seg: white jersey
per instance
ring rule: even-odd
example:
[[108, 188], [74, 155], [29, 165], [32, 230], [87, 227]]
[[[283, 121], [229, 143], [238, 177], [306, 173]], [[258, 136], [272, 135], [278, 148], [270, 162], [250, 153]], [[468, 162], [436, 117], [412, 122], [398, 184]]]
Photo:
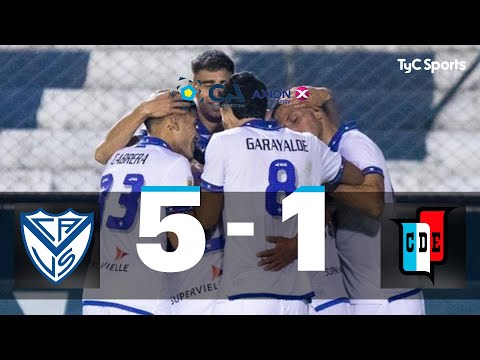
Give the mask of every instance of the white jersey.
[[262, 120], [253, 120], [240, 127], [227, 130], [212, 136], [206, 152], [206, 161], [201, 186], [208, 191], [223, 191], [225, 198], [223, 217], [225, 225], [229, 222], [254, 222], [254, 237], [234, 236], [226, 237], [223, 278], [221, 284], [221, 295], [230, 299], [265, 297], [294, 300], [309, 299], [313, 296], [312, 288], [308, 272], [299, 272], [296, 261], [277, 272], [268, 272], [258, 265], [257, 253], [274, 246], [266, 241], [266, 236], [282, 236], [293, 237], [297, 232], [296, 227], [288, 222], [281, 224], [281, 207], [276, 196], [279, 192], [289, 193], [301, 186], [314, 186], [341, 179], [343, 167], [343, 161], [341, 156], [330, 151], [328, 147], [311, 134], [295, 132], [281, 127], [276, 123]]
[[191, 269], [184, 271], [170, 274], [171, 292], [171, 297], [172, 313], [175, 315], [207, 315], [212, 313], [215, 301], [218, 297], [219, 286], [222, 279], [223, 269], [223, 251], [225, 244], [225, 239], [223, 235], [223, 227], [221, 222], [213, 230], [206, 232], [206, 245], [205, 252], [201, 260]]
[[[339, 253], [346, 288], [352, 303], [363, 302], [368, 298], [368, 302], [383, 302], [383, 300], [400, 292], [408, 292], [408, 289], [381, 289], [380, 283], [381, 267], [380, 221], [365, 215], [359, 210], [343, 207], [338, 209], [337, 218], [336, 242]], [[372, 174], [381, 174], [384, 179], [385, 203], [393, 203], [393, 189], [383, 153], [375, 143], [367, 136], [358, 130], [356, 122], [350, 121], [343, 125], [334, 136], [329, 145], [333, 151], [338, 151], [343, 157], [357, 166], [365, 175]]]
[[[139, 239], [139, 201], [142, 186], [184, 186], [191, 185], [193, 180], [189, 161], [181, 155], [172, 151], [163, 140], [153, 137], [146, 137], [135, 146], [126, 148], [116, 152], [109, 161], [103, 173], [101, 184], [102, 193], [100, 197], [101, 218], [100, 257], [100, 289], [86, 289], [83, 296], [83, 307], [90, 306], [117, 308], [131, 313], [148, 314], [169, 313], [170, 306], [169, 293], [165, 274], [149, 269], [138, 257], [136, 243], [150, 241], [161, 244], [165, 249], [167, 240], [165, 232], [154, 239]], [[162, 208], [161, 213], [162, 217], [171, 212], [185, 211], [187, 209]]]
[[325, 271], [321, 272], [309, 272], [313, 288], [315, 293], [315, 297], [310, 304], [309, 310], [309, 314], [347, 314], [346, 308], [349, 306], [349, 299], [345, 287], [338, 252], [336, 246], [334, 229], [330, 221], [325, 228]]

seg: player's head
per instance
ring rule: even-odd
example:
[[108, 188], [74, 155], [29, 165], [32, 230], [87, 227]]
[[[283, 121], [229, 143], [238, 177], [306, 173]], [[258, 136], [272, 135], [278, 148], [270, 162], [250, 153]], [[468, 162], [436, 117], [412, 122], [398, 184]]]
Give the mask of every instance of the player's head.
[[284, 105], [279, 105], [278, 103], [273, 107], [272, 117], [280, 124], [292, 130], [300, 132], [309, 132], [320, 138], [322, 133], [322, 114], [319, 113], [319, 110], [315, 110], [311, 108], [297, 108]]
[[196, 121], [196, 115], [194, 111], [188, 111], [183, 114], [173, 114], [160, 118], [148, 118], [145, 122], [149, 135], [160, 138], [169, 144], [172, 150], [183, 155], [189, 159], [189, 160], [193, 158], [193, 154], [195, 147], [195, 143], [197, 139], [197, 133], [195, 125]]
[[267, 90], [266, 85], [251, 72], [243, 72], [232, 75], [224, 84], [224, 88], [219, 94], [224, 100], [221, 104], [222, 119], [225, 129], [239, 126], [247, 119], [265, 119], [267, 111], [268, 99], [264, 98], [252, 97], [256, 90], [260, 92]]
[[[209, 97], [210, 88], [214, 85], [219, 84], [223, 84], [234, 72], [234, 64], [231, 58], [223, 52], [219, 50], [212, 49], [205, 51], [199, 55], [192, 61], [191, 66], [193, 74], [195, 86], [197, 89], [197, 96], [198, 112], [202, 114], [207, 121], [220, 123], [221, 119], [218, 104]], [[203, 97], [203, 102], [199, 102]], [[200, 81], [201, 85], [197, 82]]]
[[325, 131], [327, 129], [336, 129], [338, 126], [338, 113], [332, 99], [319, 107], [300, 107], [283, 105], [279, 103], [276, 103], [272, 111], [272, 117], [280, 124], [292, 130], [300, 132], [309, 132], [323, 140]]

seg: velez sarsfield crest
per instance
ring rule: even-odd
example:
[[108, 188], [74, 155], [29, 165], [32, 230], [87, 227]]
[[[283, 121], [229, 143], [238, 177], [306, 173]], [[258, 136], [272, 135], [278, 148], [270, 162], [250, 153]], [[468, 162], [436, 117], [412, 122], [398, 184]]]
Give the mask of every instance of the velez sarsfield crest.
[[60, 214], [51, 214], [40, 208], [36, 211], [31, 213], [21, 213], [20, 217], [22, 237], [26, 249], [31, 261], [43, 276], [53, 283], [57, 284], [63, 280], [73, 272], [81, 262], [89, 247], [92, 238], [94, 225], [93, 223], [94, 213], [84, 214], [77, 213], [72, 208]]

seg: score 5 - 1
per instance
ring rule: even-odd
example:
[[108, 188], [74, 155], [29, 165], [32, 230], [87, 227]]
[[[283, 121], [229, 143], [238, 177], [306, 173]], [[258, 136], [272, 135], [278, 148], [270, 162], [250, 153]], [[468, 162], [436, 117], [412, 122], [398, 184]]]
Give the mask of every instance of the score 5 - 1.
[[[173, 207], [200, 206], [200, 188], [192, 186], [169, 187], [143, 186], [141, 194], [140, 219], [140, 226], [139, 237], [156, 238], [160, 233], [173, 232], [178, 238], [178, 246], [175, 252], [165, 252], [160, 244], [144, 243], [137, 244], [137, 251], [140, 258], [147, 267], [156, 271], [169, 273], [185, 271], [195, 266], [201, 259], [204, 253], [206, 243], [204, 229], [200, 223], [195, 217], [185, 214], [172, 214], [161, 219], [161, 207]], [[298, 271], [325, 271], [325, 191], [323, 186], [302, 186], [283, 199], [282, 204], [282, 221], [285, 221], [298, 214]], [[226, 246], [228, 246], [228, 234], [227, 235]]]

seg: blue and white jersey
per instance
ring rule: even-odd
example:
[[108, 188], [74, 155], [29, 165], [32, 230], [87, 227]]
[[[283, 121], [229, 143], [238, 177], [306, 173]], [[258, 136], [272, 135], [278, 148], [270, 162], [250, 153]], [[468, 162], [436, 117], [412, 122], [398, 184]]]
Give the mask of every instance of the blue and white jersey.
[[[207, 145], [212, 135], [198, 118], [195, 125], [198, 135], [194, 153], [194, 159], [200, 163], [200, 164], [204, 164], [204, 157]], [[143, 123], [135, 133], [134, 136], [141, 140], [148, 135], [146, 127]]]
[[[169, 313], [170, 305], [169, 298], [170, 294], [165, 274], [150, 269], [139, 259], [135, 244], [148, 242], [161, 243], [165, 249], [167, 240], [165, 232], [154, 239], [139, 238], [139, 202], [142, 186], [187, 186], [192, 184], [193, 179], [188, 159], [172, 150], [168, 144], [158, 138], [146, 136], [135, 146], [125, 148], [116, 152], [108, 162], [101, 178], [100, 210], [101, 214], [100, 237], [100, 273], [101, 289], [85, 289], [83, 297], [83, 306], [96, 306], [115, 307], [139, 314]], [[161, 216], [165, 218], [166, 212], [183, 211], [188, 209], [161, 209]], [[119, 295], [111, 297], [110, 295], [121, 294], [122, 301], [118, 299]]]
[[148, 136], [148, 132], [146, 127], [143, 123], [137, 130], [134, 135], [134, 137], [137, 137], [140, 141], [144, 139], [144, 138]]
[[313, 186], [341, 179], [343, 167], [343, 161], [340, 155], [330, 151], [328, 147], [311, 134], [295, 132], [279, 126], [275, 121], [253, 120], [240, 127], [227, 130], [213, 135], [207, 148], [201, 186], [208, 191], [223, 191], [225, 198], [223, 217], [225, 223], [233, 219], [240, 222], [247, 219], [254, 223], [254, 237], [230, 236], [226, 239], [223, 278], [221, 284], [221, 295], [230, 299], [261, 297], [284, 299], [310, 299], [313, 295], [311, 283], [307, 272], [299, 272], [296, 261], [278, 272], [268, 272], [257, 265], [256, 253], [274, 247], [266, 241], [266, 236], [281, 236], [292, 237], [297, 233], [296, 222], [281, 222], [281, 206], [276, 199], [279, 193], [289, 193], [301, 186]]
[[334, 229], [330, 221], [326, 226], [325, 233], [325, 271], [319, 272], [309, 272], [311, 279], [313, 289], [315, 293], [315, 298], [311, 301], [309, 312], [313, 314], [318, 313], [328, 313], [335, 306], [342, 306], [349, 303], [348, 293], [346, 292], [338, 251], [336, 245]]
[[[171, 274], [172, 293], [171, 300], [171, 304], [173, 307], [173, 313], [183, 315], [192, 314], [201, 315], [210, 313], [218, 296], [219, 284], [222, 279], [223, 269], [223, 252], [225, 244], [224, 230], [222, 220], [212, 229], [206, 232], [206, 246], [204, 255], [198, 264], [186, 271]], [[195, 126], [198, 134], [194, 155], [194, 159], [200, 164], [204, 164], [204, 157], [207, 146], [212, 135], [198, 118]], [[201, 174], [201, 165], [193, 173], [195, 183], [199, 183]]]
[[206, 163], [205, 162], [205, 152], [208, 144], [211, 138], [212, 134], [204, 125], [198, 118], [195, 126], [199, 136], [198, 136], [195, 148], [194, 157], [195, 160], [202, 164]]
[[[336, 241], [345, 281], [345, 286], [353, 304], [357, 301], [365, 302], [365, 298], [374, 303], [376, 298], [379, 302], [399, 292], [405, 292], [409, 290], [381, 289], [380, 283], [381, 267], [380, 221], [364, 214], [359, 210], [341, 206], [337, 211], [336, 218], [337, 222]], [[365, 175], [376, 174], [382, 175], [384, 179], [385, 203], [393, 203], [393, 189], [384, 156], [379, 147], [367, 136], [358, 130], [357, 122], [351, 121], [341, 126], [328, 145], [332, 150], [339, 153], [345, 158], [357, 166]]]

